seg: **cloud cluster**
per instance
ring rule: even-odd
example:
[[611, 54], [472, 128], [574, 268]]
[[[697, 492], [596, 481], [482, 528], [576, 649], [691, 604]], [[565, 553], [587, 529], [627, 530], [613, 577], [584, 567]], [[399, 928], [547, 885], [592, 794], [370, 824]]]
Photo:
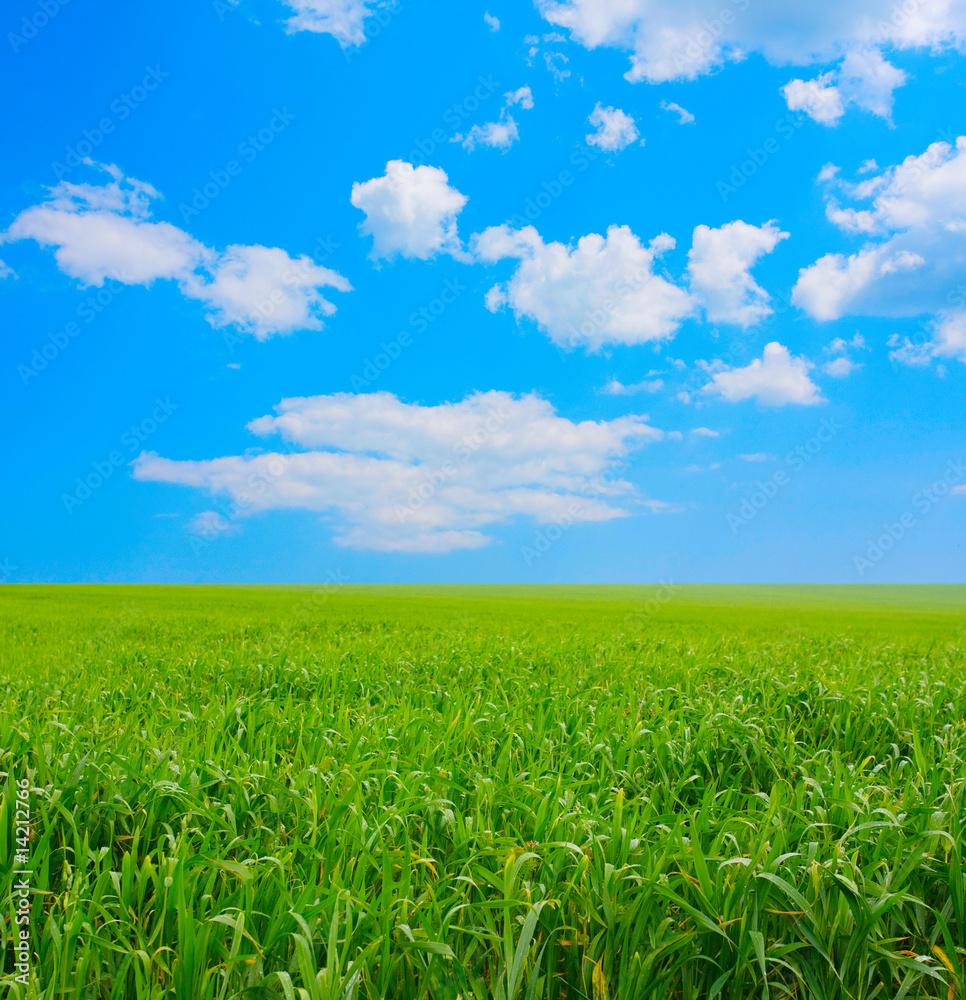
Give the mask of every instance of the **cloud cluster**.
[[231, 245], [218, 253], [174, 225], [152, 220], [151, 203], [161, 196], [151, 185], [126, 176], [114, 165], [100, 167], [112, 179], [102, 184], [76, 184], [64, 181], [52, 188], [44, 201], [21, 212], [0, 238], [0, 242], [29, 239], [53, 250], [59, 269], [85, 286], [101, 286], [107, 279], [147, 287], [157, 280], [174, 280], [185, 297], [203, 302], [210, 309], [205, 318], [215, 327], [234, 325], [261, 340], [302, 329], [321, 330], [323, 317], [335, 313], [335, 306], [321, 294], [325, 287], [348, 293], [352, 287], [345, 278], [303, 256], [294, 259], [283, 249], [254, 245]]
[[228, 500], [231, 507], [222, 517], [231, 523], [261, 512], [282, 508], [317, 512], [331, 525], [337, 545], [387, 552], [432, 553], [477, 548], [493, 541], [486, 529], [524, 516], [543, 524], [567, 518], [573, 521], [606, 521], [649, 506], [614, 470], [631, 451], [664, 436], [641, 416], [575, 423], [558, 415], [550, 403], [534, 394], [518, 397], [501, 391], [475, 393], [459, 402], [427, 406], [405, 403], [389, 393], [343, 394], [282, 400], [273, 414], [251, 421], [249, 430], [262, 437], [277, 435], [290, 446], [286, 451], [224, 457], [203, 461], [178, 461], [143, 452], [134, 465], [135, 479], [197, 488]]
[[674, 240], [662, 233], [645, 246], [628, 226], [611, 226], [605, 235], [591, 234], [581, 237], [573, 248], [557, 242], [545, 243], [534, 226], [516, 230], [504, 225], [485, 230], [474, 239], [473, 248], [479, 258], [490, 263], [509, 258], [520, 261], [510, 281], [491, 289], [486, 300], [491, 312], [508, 305], [518, 318], [526, 317], [537, 323], [558, 346], [566, 347], [584, 346], [594, 351], [609, 343], [637, 344], [672, 338], [683, 319], [691, 314], [694, 308], [687, 291], [654, 272], [655, 259], [674, 246]]
[[[844, 232], [866, 240], [853, 254], [829, 253], [801, 271], [793, 292], [793, 301], [818, 320], [833, 320], [848, 314], [898, 317], [931, 314], [932, 336], [926, 353], [966, 359], [966, 351], [958, 332], [966, 315], [966, 296], [962, 278], [966, 264], [966, 137], [959, 137], [954, 145], [942, 141], [930, 145], [924, 153], [907, 157], [901, 164], [876, 173], [875, 168], [863, 170], [863, 180], [853, 184], [840, 180], [836, 169], [823, 170], [828, 218]], [[857, 204], [842, 207], [840, 195]]]
[[703, 225], [695, 228], [688, 269], [689, 284], [687, 288], [655, 270], [657, 259], [676, 245], [668, 234], [659, 234], [646, 245], [626, 226], [611, 226], [603, 236], [594, 233], [581, 237], [573, 247], [557, 242], [545, 243], [534, 226], [516, 230], [506, 225], [489, 228], [472, 240], [473, 253], [484, 262], [514, 259], [520, 261], [511, 279], [490, 289], [485, 302], [492, 312], [508, 305], [518, 318], [526, 317], [537, 323], [558, 346], [569, 348], [583, 346], [594, 352], [609, 344], [638, 344], [672, 339], [684, 320], [703, 311], [710, 321], [750, 327], [772, 313], [768, 294], [751, 278], [750, 269], [788, 235], [770, 222], [758, 228], [739, 220], [715, 230]]
[[478, 146], [486, 146], [506, 152], [519, 138], [519, 130], [516, 122], [508, 110], [518, 104], [525, 111], [535, 107], [530, 86], [524, 86], [515, 91], [508, 92], [505, 96], [505, 103], [498, 120], [473, 126], [465, 136], [457, 132], [451, 141], [459, 142], [468, 150], [472, 152]]
[[926, 45], [936, 49], [966, 42], [966, 4], [959, 0], [827, 0], [791, 6], [784, 0], [683, 0], [674, 4], [652, 0], [536, 0], [539, 11], [548, 22], [570, 31], [573, 38], [590, 49], [605, 45], [629, 51], [632, 65], [625, 75], [632, 82], [644, 80], [654, 83], [696, 78], [753, 53], [761, 53], [771, 64], [804, 66], [840, 59], [848, 54], [890, 47], [904, 49]]
[[850, 104], [891, 121], [894, 100], [893, 91], [907, 82], [906, 74], [886, 61], [879, 50], [872, 48], [859, 48], [849, 52], [836, 69], [809, 80], [793, 79], [781, 89], [790, 110], [803, 111], [816, 121], [828, 125], [836, 125]]
[[384, 175], [352, 186], [351, 203], [367, 215], [360, 227], [362, 232], [373, 237], [372, 258], [377, 259], [397, 256], [426, 260], [440, 253], [459, 253], [461, 246], [457, 231], [457, 217], [469, 199], [448, 184], [448, 175], [440, 168], [422, 165], [415, 167], [407, 161], [393, 160], [387, 163]]

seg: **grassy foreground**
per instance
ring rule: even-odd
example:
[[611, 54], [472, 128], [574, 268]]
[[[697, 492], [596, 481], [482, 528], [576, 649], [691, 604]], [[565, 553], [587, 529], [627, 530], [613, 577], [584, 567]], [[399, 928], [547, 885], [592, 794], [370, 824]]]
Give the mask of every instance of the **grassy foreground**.
[[[966, 689], [966, 588], [382, 588], [350, 589], [5, 587], [0, 592], [0, 727], [3, 998], [145, 998], [501, 998], [844, 998], [963, 997], [966, 959]], [[14, 824], [17, 778], [31, 784], [31, 979], [26, 987], [14, 979]]]

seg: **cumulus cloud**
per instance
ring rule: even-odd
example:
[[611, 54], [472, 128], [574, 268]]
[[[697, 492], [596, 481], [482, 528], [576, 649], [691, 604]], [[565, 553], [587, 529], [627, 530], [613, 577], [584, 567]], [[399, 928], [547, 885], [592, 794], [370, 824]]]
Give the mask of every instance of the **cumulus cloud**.
[[906, 83], [907, 75], [888, 62], [876, 48], [861, 48], [850, 51], [836, 70], [822, 74], [811, 80], [794, 79], [781, 89], [790, 110], [803, 111], [816, 121], [828, 125], [836, 125], [851, 103], [891, 122], [894, 99], [894, 90]]
[[501, 25], [500, 20], [496, 17], [492, 15], [487, 11], [483, 16], [484, 21], [492, 33], [493, 32], [499, 32]]
[[479, 259], [490, 262], [513, 257], [521, 261], [509, 281], [490, 288], [485, 297], [486, 306], [492, 313], [509, 305], [517, 317], [533, 319], [559, 346], [597, 351], [607, 344], [638, 344], [672, 339], [684, 320], [702, 311], [711, 322], [750, 327], [772, 313], [769, 294], [752, 279], [749, 269], [788, 235], [770, 221], [759, 228], [739, 220], [714, 229], [702, 225], [695, 228], [688, 266], [689, 289], [654, 271], [657, 259], [676, 244], [668, 234], [659, 234], [646, 247], [628, 226], [610, 226], [605, 236], [592, 233], [578, 239], [576, 246], [545, 242], [533, 225], [518, 230], [506, 225], [490, 228], [474, 237], [470, 247]]
[[489, 228], [474, 238], [473, 250], [481, 260], [493, 262], [508, 258], [520, 261], [510, 280], [489, 290], [485, 303], [491, 312], [508, 305], [518, 317], [533, 319], [559, 347], [584, 346], [593, 352], [610, 343], [635, 344], [668, 340], [695, 308], [687, 291], [654, 272], [655, 260], [674, 246], [674, 239], [662, 233], [645, 246], [627, 226], [611, 226], [605, 235], [591, 234], [581, 237], [575, 247], [556, 242], [545, 243], [533, 226], [517, 230], [505, 225]]
[[200, 489], [231, 501], [225, 518], [234, 524], [251, 515], [277, 509], [309, 510], [322, 516], [340, 546], [389, 552], [439, 553], [491, 544], [491, 528], [524, 516], [542, 524], [604, 521], [662, 506], [639, 495], [619, 474], [628, 453], [664, 436], [640, 415], [608, 421], [573, 422], [558, 415], [550, 403], [534, 394], [519, 397], [503, 392], [475, 393], [459, 402], [428, 406], [404, 403], [390, 393], [342, 394], [282, 400], [274, 413], [252, 421], [247, 428], [259, 437], [278, 436], [289, 445], [288, 450], [183, 462], [144, 452], [134, 463], [135, 480], [163, 482]]
[[831, 82], [835, 75], [831, 73], [825, 73], [814, 79], [809, 80], [793, 79], [781, 89], [789, 110], [805, 112], [814, 120], [823, 124], [836, 124], [844, 113], [845, 105], [838, 87]]
[[[826, 172], [826, 213], [843, 232], [865, 238], [865, 244], [852, 254], [830, 253], [800, 271], [792, 299], [815, 319], [832, 320], [848, 314], [902, 317], [929, 314], [933, 337], [930, 348], [936, 356], [966, 357], [955, 333], [966, 308], [966, 290], [961, 279], [966, 267], [966, 137], [959, 137], [954, 145], [937, 141], [921, 154], [909, 156], [900, 164], [877, 173], [867, 169], [861, 182], [850, 184], [839, 179], [837, 173]], [[843, 207], [838, 199], [841, 195], [857, 204]]]
[[610, 152], [619, 152], [636, 141], [640, 135], [634, 119], [620, 109], [604, 106], [598, 102], [588, 120], [597, 131], [586, 136], [587, 143]]
[[88, 165], [107, 173], [111, 180], [101, 184], [75, 184], [64, 181], [49, 190], [46, 200], [19, 213], [0, 242], [27, 239], [54, 250], [54, 257], [59, 269], [85, 286], [101, 286], [108, 280], [149, 287], [155, 280], [173, 280], [187, 298], [199, 300], [211, 307], [206, 317], [214, 327], [233, 325], [255, 335], [260, 340], [301, 329], [322, 329], [322, 319], [336, 309], [322, 294], [323, 287], [345, 292], [352, 290], [348, 281], [337, 273], [314, 263], [306, 256], [294, 258], [278, 247], [233, 245], [221, 252], [208, 247], [186, 232], [166, 222], [152, 221], [151, 203], [161, 196], [150, 184], [125, 176], [116, 166], [98, 166], [88, 161]]
[[[719, 0], [684, 0], [673, 4], [650, 0], [536, 0], [544, 19], [571, 32], [572, 38], [589, 48], [608, 45], [629, 52], [631, 63], [626, 79], [653, 83], [694, 79], [757, 52], [774, 65], [807, 66], [835, 61], [855, 53], [926, 46], [937, 50], [966, 42], [966, 6], [958, 0], [921, 0], [897, 7], [894, 0], [823, 0], [790, 8], [784, 0], [736, 0], [724, 4]], [[855, 91], [871, 106], [883, 90], [872, 69], [852, 65], [842, 75], [846, 84], [858, 72], [868, 89]]]
[[8, 265], [4, 261], [0, 260], [0, 280], [7, 278], [14, 277], [14, 278], [18, 277], [15, 271]]
[[343, 48], [358, 46], [366, 43], [365, 20], [392, 6], [387, 0], [285, 0], [286, 4], [294, 13], [285, 23], [289, 32], [306, 31], [332, 35]]
[[695, 229], [688, 267], [692, 294], [703, 307], [709, 321], [749, 327], [771, 314], [770, 297], [751, 277], [750, 268], [763, 256], [773, 250], [781, 240], [788, 238], [789, 234], [781, 231], [772, 221], [757, 227], [738, 220], [714, 230], [702, 224]]
[[817, 387], [811, 380], [808, 373], [811, 366], [805, 359], [792, 356], [787, 348], [776, 341], [765, 346], [762, 358], [753, 360], [748, 366], [739, 368], [726, 368], [715, 373], [711, 381], [703, 390], [706, 394], [718, 396], [730, 402], [754, 399], [766, 406], [803, 405], [814, 405], [824, 402]]
[[362, 183], [353, 183], [350, 202], [366, 214], [366, 219], [361, 225], [362, 232], [373, 237], [372, 258], [391, 258], [398, 254], [408, 258], [428, 259], [439, 253], [460, 253], [460, 243], [457, 233], [457, 217], [469, 199], [448, 184], [448, 176], [442, 169], [423, 165], [416, 167], [406, 161], [394, 160], [387, 163], [385, 174]]
[[672, 112], [678, 115], [678, 124], [691, 124], [695, 122], [695, 116], [676, 102], [672, 102], [662, 101], [660, 106], [663, 110]]

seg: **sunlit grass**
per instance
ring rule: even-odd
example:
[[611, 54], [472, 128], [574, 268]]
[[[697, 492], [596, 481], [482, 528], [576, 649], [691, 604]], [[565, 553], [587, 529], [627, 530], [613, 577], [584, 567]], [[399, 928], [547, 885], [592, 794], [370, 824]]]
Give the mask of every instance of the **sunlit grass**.
[[[0, 859], [12, 857], [13, 779], [29, 775], [33, 789], [33, 985], [18, 986], [11, 971], [12, 906], [3, 912], [5, 996], [59, 998], [553, 998], [883, 998], [963, 996], [966, 943], [963, 860], [966, 814], [966, 590], [550, 588], [338, 591], [178, 588], [7, 588], [0, 591], [0, 743], [5, 786], [0, 815]], [[12, 885], [3, 863], [4, 899]]]

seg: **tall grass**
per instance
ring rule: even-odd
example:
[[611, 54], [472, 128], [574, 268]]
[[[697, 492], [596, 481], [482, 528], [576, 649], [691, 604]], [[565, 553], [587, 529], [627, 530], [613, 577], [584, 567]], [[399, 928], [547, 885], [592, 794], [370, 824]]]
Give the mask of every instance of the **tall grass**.
[[[591, 998], [595, 1000], [962, 997], [965, 959], [966, 696], [961, 606], [904, 611], [903, 606], [733, 603], [712, 594], [639, 610], [648, 596], [626, 592], [546, 599], [449, 593], [350, 592], [321, 597], [293, 591], [5, 588], [0, 595], [1, 748], [0, 858], [11, 858], [15, 778], [29, 776], [32, 788], [34, 976], [28, 988], [16, 983], [7, 947], [1, 995], [19, 998], [335, 999], [340, 998]], [[11, 904], [0, 925], [8, 946], [15, 931]]]

